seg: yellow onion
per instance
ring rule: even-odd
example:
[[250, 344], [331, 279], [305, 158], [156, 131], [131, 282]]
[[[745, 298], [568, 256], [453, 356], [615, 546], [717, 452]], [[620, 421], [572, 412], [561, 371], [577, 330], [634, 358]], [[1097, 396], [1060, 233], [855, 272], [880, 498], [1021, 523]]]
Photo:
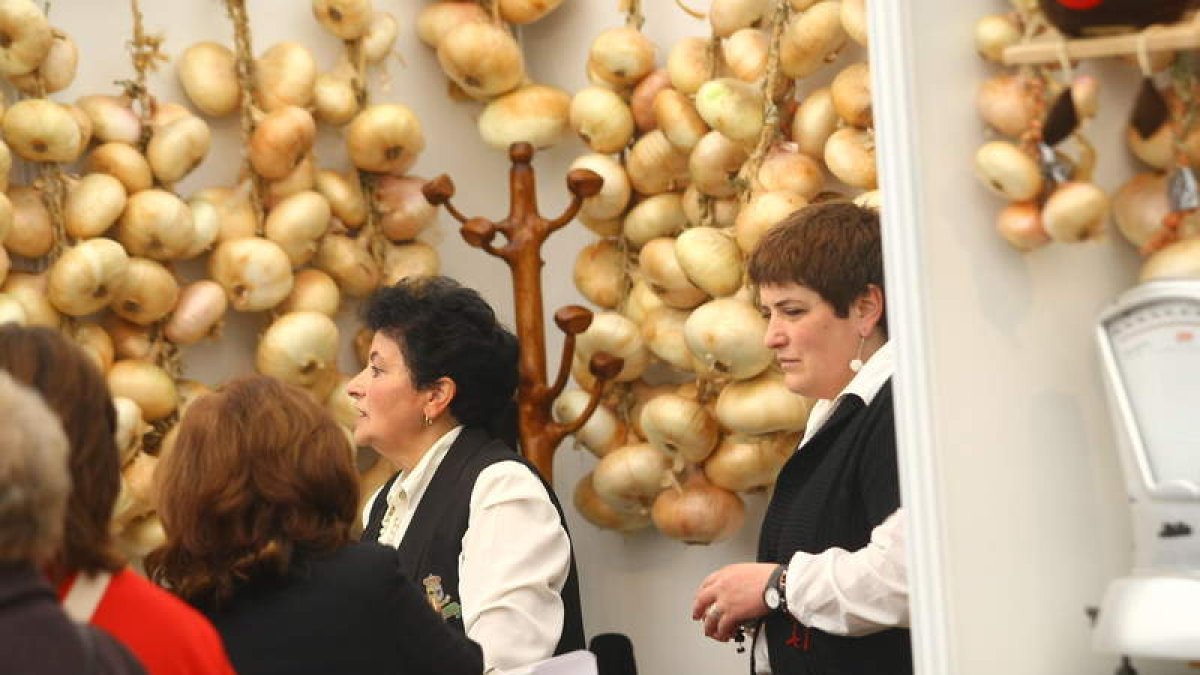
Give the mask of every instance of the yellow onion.
[[425, 146], [420, 123], [410, 108], [401, 104], [376, 104], [368, 107], [358, 114], [348, 126], [346, 132], [346, 143], [351, 162], [358, 168], [370, 172], [403, 174], [409, 170]]
[[610, 156], [599, 154], [586, 154], [575, 159], [570, 166], [570, 170], [585, 169], [595, 172], [603, 179], [602, 187], [598, 193], [583, 200], [580, 212], [591, 218], [602, 220], [617, 218], [625, 211], [631, 197], [631, 186], [625, 170], [617, 160]]
[[1049, 242], [1050, 238], [1043, 226], [1040, 210], [1036, 202], [1015, 202], [1004, 208], [997, 217], [996, 226], [997, 230], [1006, 241], [1015, 248], [1022, 251], [1028, 251], [1033, 250]]
[[104, 173], [91, 173], [79, 180], [69, 191], [64, 204], [63, 215], [65, 231], [72, 237], [78, 239], [86, 239], [98, 236], [106, 231], [117, 219], [123, 211], [127, 201], [125, 188], [117, 178]]
[[655, 66], [655, 45], [643, 34], [633, 27], [617, 27], [604, 30], [593, 40], [589, 52], [588, 60], [589, 72], [599, 78], [610, 86], [621, 89], [631, 87], [653, 70]]
[[84, 316], [100, 310], [119, 294], [126, 281], [129, 259], [124, 249], [116, 242], [103, 237], [80, 242], [63, 253], [49, 269], [48, 290], [49, 301], [61, 312], [71, 316]]
[[36, 69], [46, 57], [53, 43], [53, 33], [43, 13], [36, 4], [29, 0], [5, 0], [0, 6], [0, 57], [0, 75], [7, 77], [23, 75]]
[[279, 317], [265, 331], [259, 342], [256, 353], [255, 365], [258, 372], [313, 391], [319, 399], [324, 399], [339, 380], [336, 366], [338, 330], [332, 319], [318, 312], [293, 312]]
[[387, 175], [380, 178], [377, 183], [375, 195], [376, 203], [380, 218], [377, 223], [382, 233], [392, 241], [401, 242], [411, 240], [437, 220], [437, 209], [426, 200], [421, 191], [426, 182], [423, 178]]
[[525, 76], [524, 60], [521, 50], [514, 38], [502, 27], [489, 23], [467, 22], [455, 26], [442, 35], [436, 46], [438, 59], [446, 75], [468, 95], [475, 99], [484, 100], [509, 92], [520, 85]]
[[205, 338], [219, 333], [220, 327], [228, 306], [228, 301], [223, 288], [215, 281], [204, 279], [189, 284], [181, 290], [175, 307], [164, 329], [164, 333], [171, 342], [180, 345], [194, 344]]
[[318, 248], [318, 243], [328, 230], [331, 216], [330, 206], [323, 196], [313, 191], [303, 191], [284, 199], [272, 209], [266, 218], [264, 226], [264, 236], [279, 245], [288, 256], [293, 268], [300, 267], [312, 259]]
[[336, 315], [340, 304], [340, 290], [334, 280], [326, 273], [317, 269], [308, 268], [295, 273], [292, 291], [278, 307], [279, 313], [284, 314], [300, 311], [313, 311], [321, 313], [332, 318]]
[[501, 17], [504, 21], [518, 25], [531, 23], [542, 18], [554, 10], [561, 4], [563, 0], [498, 0], [498, 9]]
[[48, 296], [48, 273], [32, 274], [12, 271], [8, 274], [0, 291], [20, 305], [24, 319], [23, 325], [40, 326], [57, 329], [62, 321], [60, 314], [50, 302]]
[[834, 0], [827, 0], [813, 5], [804, 12], [793, 14], [783, 34], [780, 46], [780, 69], [788, 77], [797, 79], [806, 77], [816, 72], [828, 58], [842, 48], [847, 37], [841, 19], [841, 3]]
[[653, 523], [663, 534], [690, 544], [709, 544], [726, 539], [739, 529], [744, 521], [744, 505], [736, 494], [710, 484], [700, 471], [694, 471], [682, 487], [664, 490], [655, 501], [651, 511]]
[[[0, 139], [0, 192], [7, 190], [9, 185], [9, 179], [12, 166], [12, 158], [10, 149], [4, 141]], [[2, 108], [2, 102], [0, 102], [0, 108]]]
[[576, 354], [585, 362], [601, 350], [624, 360], [623, 368], [614, 380], [622, 382], [633, 380], [641, 376], [649, 360], [649, 354], [642, 339], [638, 326], [621, 314], [610, 311], [597, 312], [589, 328], [576, 337]]
[[1017, 137], [1024, 133], [1036, 118], [1036, 110], [1033, 98], [1027, 91], [1027, 81], [1021, 75], [996, 75], [984, 81], [978, 91], [976, 98], [976, 109], [983, 121], [1004, 135]]
[[879, 211], [882, 205], [882, 198], [881, 191], [877, 189], [861, 193], [852, 199], [852, 203], [865, 208], [869, 208], [874, 210]]
[[649, 444], [625, 445], [611, 451], [598, 462], [592, 472], [592, 484], [598, 496], [610, 506], [620, 511], [638, 510], [650, 504], [665, 486], [670, 465], [669, 458]]
[[334, 279], [345, 294], [354, 297], [366, 297], [379, 283], [381, 273], [375, 261], [367, 250], [361, 244], [346, 236], [330, 234], [322, 238], [313, 265], [326, 272]]
[[688, 156], [686, 152], [674, 146], [667, 138], [661, 129], [657, 129], [644, 135], [635, 142], [627, 156], [625, 166], [632, 187], [640, 194], [647, 196], [679, 190], [688, 184]]
[[873, 134], [870, 130], [864, 130], [852, 127], [846, 127], [834, 132], [826, 142], [824, 158], [826, 165], [834, 176], [848, 185], [865, 190], [871, 190], [877, 188], [877, 172], [875, 158], [875, 144]]
[[1152, 240], [1162, 227], [1164, 218], [1171, 210], [1169, 199], [1166, 174], [1155, 172], [1145, 172], [1134, 176], [1121, 187], [1114, 197], [1112, 204], [1113, 215], [1120, 231], [1133, 245], [1140, 248]]
[[279, 203], [288, 198], [299, 193], [312, 190], [315, 184], [316, 170], [315, 163], [312, 153], [303, 156], [289, 174], [282, 178], [268, 182], [263, 198], [263, 206], [267, 209], [274, 209]]
[[214, 206], [218, 218], [218, 233], [216, 239], [217, 243], [235, 239], [255, 236], [258, 227], [257, 216], [249, 199], [250, 184], [247, 180], [235, 188], [227, 188], [217, 187], [204, 189], [194, 194], [189, 203], [202, 201]]
[[343, 428], [352, 429], [360, 417], [354, 401], [346, 391], [351, 378], [343, 375], [339, 375], [337, 383], [325, 400], [325, 408]]
[[209, 276], [224, 288], [233, 307], [240, 312], [260, 311], [272, 308], [281, 302], [292, 291], [293, 279], [291, 264], [286, 252], [275, 243], [263, 238], [249, 237], [225, 241], [218, 245], [209, 259]]
[[365, 59], [369, 63], [374, 64], [382, 62], [387, 55], [392, 52], [398, 33], [398, 23], [392, 14], [382, 11], [376, 11], [372, 16], [367, 33], [363, 38], [361, 44]]
[[1078, 116], [1083, 119], [1089, 119], [1094, 117], [1098, 109], [1099, 82], [1095, 77], [1088, 75], [1076, 75], [1071, 83], [1072, 100]]
[[227, 115], [239, 109], [241, 102], [241, 89], [237, 76], [236, 57], [228, 47], [214, 42], [199, 42], [188, 47], [177, 59], [176, 72], [185, 94], [192, 103], [204, 114], [216, 117]]
[[602, 237], [614, 237], [621, 234], [622, 222], [619, 217], [600, 219], [582, 213], [577, 215], [576, 219], [587, 228], [596, 234]]
[[671, 87], [670, 73], [663, 67], [652, 72], [638, 82], [631, 92], [629, 99], [629, 105], [636, 129], [641, 133], [645, 133], [657, 129], [657, 121], [653, 107], [654, 102], [659, 92]]
[[469, 23], [489, 23], [490, 18], [485, 10], [478, 4], [465, 2], [438, 2], [425, 5], [418, 14], [416, 24], [417, 33], [420, 40], [436, 50], [444, 35], [454, 28]]
[[142, 448], [142, 436], [151, 429], [143, 420], [141, 410], [133, 400], [125, 397], [115, 397], [112, 402], [116, 415], [117, 422], [114, 437], [118, 451], [121, 457], [121, 466], [125, 467], [137, 456]]
[[822, 87], [811, 92], [798, 107], [791, 124], [791, 140], [797, 144], [801, 152], [815, 159], [823, 159], [825, 145], [828, 139], [837, 128], [839, 117], [833, 103], [831, 90], [827, 87]]
[[54, 38], [50, 48], [41, 62], [35, 70], [27, 74], [10, 78], [13, 84], [24, 93], [32, 96], [39, 95], [39, 89], [46, 94], [58, 92], [68, 88], [75, 78], [78, 62], [78, 50], [74, 41], [68, 36], [57, 31], [53, 31]]
[[687, 225], [687, 219], [683, 207], [681, 194], [672, 192], [668, 192], [651, 196], [634, 205], [624, 217], [622, 234], [633, 247], [639, 248], [647, 242], [658, 237], [668, 237], [676, 235]]
[[153, 173], [162, 183], [171, 184], [180, 180], [194, 169], [207, 155], [211, 142], [211, 132], [207, 124], [198, 117], [188, 116], [156, 129], [147, 146], [146, 157]]
[[690, 186], [683, 192], [682, 203], [685, 216], [689, 224], [696, 226], [709, 226], [721, 228], [732, 226], [741, 208], [738, 198], [714, 199], [703, 194], [694, 186]]
[[[842, 120], [849, 125], [864, 128], [871, 126], [873, 121], [871, 96], [870, 73], [868, 64], [864, 62], [848, 65], [836, 75], [830, 86], [834, 106]], [[847, 0], [843, 0], [844, 6]]]
[[577, 511], [589, 522], [599, 528], [616, 530], [622, 532], [632, 532], [650, 526], [649, 511], [644, 508], [626, 511], [613, 508], [598, 496], [593, 485], [593, 475], [590, 471], [580, 479], [573, 494], [573, 502]]
[[147, 454], [141, 447], [131, 452], [127, 463], [122, 466], [120, 486], [110, 525], [115, 529], [123, 530], [136, 520], [151, 516], [155, 510], [158, 498], [155, 474], [159, 457]]
[[708, 40], [698, 37], [685, 37], [675, 44], [668, 56], [667, 69], [672, 87], [684, 95], [694, 95], [705, 82], [709, 80], [713, 71], [713, 63], [714, 55], [710, 52]]
[[692, 373], [695, 369], [695, 360], [685, 341], [683, 330], [689, 312], [660, 304], [644, 312], [644, 317], [639, 320], [644, 341], [652, 354], [679, 371]]
[[569, 111], [569, 122], [571, 129], [596, 153], [615, 153], [621, 151], [631, 140], [634, 130], [634, 119], [630, 108], [620, 96], [610, 90], [599, 87], [588, 87], [576, 94], [571, 100]]
[[440, 260], [436, 249], [428, 244], [415, 240], [401, 244], [388, 244], [385, 249], [383, 267], [383, 284], [388, 285], [393, 285], [406, 278], [410, 278], [434, 276], [439, 273], [440, 265]]
[[721, 47], [723, 59], [733, 76], [745, 82], [756, 82], [765, 75], [768, 60], [769, 46], [769, 36], [762, 29], [747, 27], [738, 30], [722, 41]]
[[5, 111], [2, 124], [4, 139], [17, 155], [29, 161], [66, 163], [74, 161], [83, 149], [83, 140], [80, 128], [69, 111], [61, 104], [46, 99], [30, 98], [16, 102]]
[[644, 279], [666, 305], [681, 309], [690, 309], [699, 305], [707, 299], [707, 294], [695, 286], [687, 277], [680, 265], [675, 252], [675, 239], [667, 237], [661, 237], [652, 240], [643, 245], [639, 254], [639, 267]]
[[306, 108], [311, 102], [317, 74], [317, 66], [314, 58], [307, 48], [297, 42], [281, 42], [267, 49], [256, 62], [254, 96], [260, 108], [267, 113], [286, 107]]
[[86, 113], [92, 124], [92, 136], [102, 143], [115, 142], [136, 146], [140, 140], [142, 131], [142, 123], [137, 113], [132, 109], [130, 98], [105, 95], [88, 95], [77, 100], [75, 104]]
[[738, 188], [737, 180], [740, 169], [747, 159], [749, 154], [745, 147], [733, 141], [720, 132], [715, 130], [703, 136], [690, 153], [688, 162], [691, 185], [707, 196], [718, 198], [726, 198], [736, 196]]
[[[603, 457], [622, 444], [626, 434], [625, 426], [608, 406], [600, 404], [585, 423], [574, 434], [575, 439], [597, 457]], [[564, 424], [570, 424], [579, 418], [589, 403], [591, 396], [588, 392], [580, 390], [570, 390], [562, 393], [553, 403], [552, 414], [555, 421]]]
[[660, 394], [647, 402], [641, 411], [640, 424], [648, 442], [660, 451], [673, 458], [677, 457], [688, 463], [696, 464], [704, 461], [715, 448], [720, 439], [720, 430], [717, 422], [702, 404], [693, 399], [674, 394]]
[[1109, 200], [1106, 193], [1094, 184], [1089, 182], [1072, 181], [1060, 184], [1048, 198], [1042, 208], [1042, 223], [1045, 230], [1053, 240], [1060, 242], [1073, 242], [1096, 238], [1102, 234], [1109, 210]]
[[564, 91], [555, 87], [533, 84], [502, 95], [487, 104], [478, 120], [478, 129], [483, 140], [492, 147], [504, 150], [514, 143], [527, 142], [537, 148], [545, 148], [557, 144], [563, 137], [569, 127], [570, 95]]
[[634, 278], [632, 286], [621, 308], [621, 313], [636, 324], [644, 324], [649, 314], [659, 307], [665, 306], [661, 299], [650, 287], [648, 283], [638, 275]]
[[1147, 258], [1142, 267], [1139, 274], [1139, 281], [1144, 282], [1156, 279], [1200, 278], [1200, 237], [1191, 237], [1173, 243], [1159, 250]]
[[1126, 128], [1126, 143], [1132, 153], [1140, 160], [1155, 169], [1164, 170], [1170, 165], [1174, 150], [1174, 137], [1169, 124], [1163, 124], [1148, 138], [1143, 138], [1131, 124]]
[[780, 142], [773, 145], [766, 154], [755, 177], [755, 191], [761, 192], [785, 191], [794, 193], [808, 200], [815, 198], [821, 191], [824, 180], [824, 172], [818, 163], [807, 155], [802, 153], [796, 143]]
[[316, 119], [339, 127], [352, 120], [359, 111], [359, 102], [355, 91], [353, 75], [336, 71], [323, 73], [318, 76], [314, 86], [314, 110]]
[[768, 9], [768, 0], [713, 0], [708, 13], [708, 18], [714, 35], [723, 38], [727, 38], [740, 30], [757, 24], [763, 19]]
[[716, 297], [731, 295], [742, 286], [742, 256], [738, 246], [728, 232], [709, 227], [695, 227], [683, 231], [675, 239], [675, 255], [680, 267], [689, 280], [697, 287], [709, 295]]
[[608, 239], [601, 239], [583, 248], [576, 257], [574, 268], [574, 282], [577, 289], [589, 302], [606, 309], [615, 309], [621, 300], [625, 282], [625, 257], [615, 241]]
[[868, 46], [868, 33], [866, 9], [866, 0], [841, 0], [841, 22], [848, 36], [859, 45], [864, 47]]
[[674, 89], [666, 88], [659, 92], [653, 102], [653, 109], [656, 121], [656, 126], [674, 146], [682, 150], [689, 151], [693, 149], [704, 135], [709, 132], [709, 128], [689, 97]]
[[1017, 44], [1022, 38], [1021, 28], [1017, 21], [1010, 15], [988, 15], [976, 21], [974, 28], [974, 38], [976, 50], [983, 58], [994, 63], [1001, 63], [1004, 49], [1009, 46]]
[[131, 359], [116, 361], [106, 375], [110, 391], [114, 397], [124, 397], [133, 400], [141, 410], [145, 421], [152, 423], [165, 418], [175, 411], [178, 404], [178, 395], [174, 381], [162, 368], [150, 362]]
[[718, 78], [704, 83], [696, 93], [696, 109], [703, 120], [712, 128], [732, 140], [740, 143], [751, 144], [757, 141], [763, 122], [763, 98], [761, 88], [734, 78]]
[[161, 264], [152, 260], [137, 257], [129, 259], [124, 275], [124, 282], [114, 289], [111, 305], [112, 311], [123, 318], [139, 325], [148, 326], [164, 318], [175, 306], [180, 293], [178, 283], [170, 271]]
[[340, 39], [346, 41], [359, 39], [365, 36], [369, 28], [373, 13], [370, 0], [312, 0], [312, 10], [315, 18], [331, 33]]
[[9, 189], [8, 198], [12, 212], [12, 224], [3, 243], [8, 252], [30, 258], [39, 258], [49, 253], [54, 246], [55, 236], [49, 213], [42, 201], [40, 191], [28, 186], [14, 186]]
[[138, 325], [124, 319], [113, 313], [104, 314], [102, 321], [103, 328], [109, 335], [113, 344], [114, 354], [117, 359], [151, 360], [157, 348], [150, 334], [150, 327]]
[[[365, 222], [367, 211], [367, 204], [357, 177], [353, 175], [349, 177], [330, 170], [318, 170], [314, 182], [314, 188], [326, 198], [330, 205], [333, 216], [348, 228], [357, 228]], [[381, 181], [381, 186], [386, 182], [386, 178]], [[385, 208], [382, 203], [379, 208]]]
[[800, 433], [783, 433], [767, 436], [756, 436], [730, 435], [723, 438], [719, 446], [705, 462], [703, 468], [705, 476], [713, 485], [735, 492], [751, 491], [768, 487], [774, 483], [780, 470], [795, 449], [800, 437]]
[[737, 433], [749, 435], [760, 435], [785, 431], [803, 431], [812, 405], [809, 400], [788, 390], [779, 373], [768, 369], [756, 378], [732, 382], [722, 388], [715, 407], [715, 415], [723, 427]]
[[310, 113], [304, 109], [292, 106], [279, 106], [266, 116], [256, 127], [250, 139], [247, 154], [255, 172], [268, 179], [281, 179], [290, 174], [309, 152], [312, 147], [316, 131], [315, 123]]
[[124, 187], [127, 194], [132, 194], [153, 187], [153, 174], [145, 156], [132, 146], [122, 142], [109, 142], [96, 147], [88, 156], [88, 168], [90, 172], [108, 174], [118, 179]]
[[692, 311], [685, 326], [685, 336], [688, 345], [698, 360], [709, 372], [739, 380], [751, 378], [764, 371], [774, 361], [774, 354], [763, 343], [766, 327], [766, 322], [756, 308], [748, 302], [732, 297], [714, 299]]
[[131, 195], [127, 200], [126, 207], [119, 220], [117, 238], [131, 255], [159, 260], [170, 260], [180, 258], [191, 246], [195, 233], [190, 208], [175, 194], [159, 189], [149, 189]]
[[[92, 361], [102, 373], [107, 371], [115, 360], [115, 349], [111, 338], [103, 328], [93, 322], [79, 321], [65, 331], [75, 343]], [[3, 319], [0, 319], [0, 323], [4, 323]]]
[[16, 298], [6, 292], [0, 292], [0, 325], [11, 323], [21, 326], [27, 325], [27, 319], [24, 307]]
[[[11, 261], [7, 252], [1, 245], [0, 247], [0, 283], [3, 283], [6, 278], [11, 267]], [[4, 323], [2, 319], [0, 319], [0, 323]]]

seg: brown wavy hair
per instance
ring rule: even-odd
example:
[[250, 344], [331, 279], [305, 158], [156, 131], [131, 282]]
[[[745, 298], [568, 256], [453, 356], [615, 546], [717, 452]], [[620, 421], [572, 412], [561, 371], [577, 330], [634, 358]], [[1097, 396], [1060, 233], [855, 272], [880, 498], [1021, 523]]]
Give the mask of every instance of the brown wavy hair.
[[56, 579], [76, 571], [92, 574], [103, 571], [117, 571], [126, 563], [112, 539], [110, 525], [114, 506], [120, 490], [120, 458], [115, 439], [116, 415], [104, 376], [88, 356], [61, 334], [48, 328], [24, 327], [9, 324], [0, 326], [0, 367], [10, 373], [15, 380], [36, 390], [60, 419], [70, 445], [69, 468], [73, 486], [68, 499], [64, 538], [61, 550], [50, 563], [49, 570]]
[[329, 552], [349, 542], [357, 511], [358, 487], [351, 446], [344, 432], [325, 409], [303, 390], [263, 375], [236, 379], [191, 404], [180, 424], [175, 443], [161, 458], [157, 469], [161, 493], [159, 511], [167, 542], [145, 560], [151, 577], [187, 600], [221, 605], [245, 582], [287, 574], [296, 551]]

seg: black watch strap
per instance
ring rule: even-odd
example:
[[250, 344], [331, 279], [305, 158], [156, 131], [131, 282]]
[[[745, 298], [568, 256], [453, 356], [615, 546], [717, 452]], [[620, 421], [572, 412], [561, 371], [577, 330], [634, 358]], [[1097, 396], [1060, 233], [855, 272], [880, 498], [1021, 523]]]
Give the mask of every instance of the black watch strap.
[[786, 582], [787, 564], [779, 564], [773, 571], [767, 582], [764, 593], [773, 592], [775, 603], [766, 603], [771, 610], [785, 613], [787, 613]]

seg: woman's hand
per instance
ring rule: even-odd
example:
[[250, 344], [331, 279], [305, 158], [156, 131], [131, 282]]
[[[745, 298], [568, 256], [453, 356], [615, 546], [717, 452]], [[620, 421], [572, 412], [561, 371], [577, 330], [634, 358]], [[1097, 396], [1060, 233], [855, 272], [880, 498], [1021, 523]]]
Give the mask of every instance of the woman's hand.
[[755, 620], [768, 612], [762, 596], [767, 582], [776, 565], [772, 563], [741, 563], [727, 566], [708, 576], [698, 589], [693, 608], [693, 620], [703, 620], [705, 636], [724, 642], [731, 639], [740, 625]]

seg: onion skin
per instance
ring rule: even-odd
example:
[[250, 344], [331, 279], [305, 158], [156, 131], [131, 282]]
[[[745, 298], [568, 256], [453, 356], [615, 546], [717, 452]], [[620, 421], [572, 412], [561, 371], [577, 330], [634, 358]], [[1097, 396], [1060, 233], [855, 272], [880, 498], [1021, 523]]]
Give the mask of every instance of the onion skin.
[[709, 544], [726, 539], [738, 530], [744, 521], [745, 514], [743, 502], [736, 494], [714, 486], [706, 480], [701, 472], [694, 472], [680, 489], [668, 489], [663, 491], [655, 501], [651, 513], [655, 526], [666, 535], [689, 544]]
[[578, 481], [573, 497], [574, 505], [581, 515], [596, 527], [624, 532], [631, 532], [647, 528], [651, 523], [648, 511], [644, 509], [626, 512], [615, 509], [598, 496], [593, 485], [593, 475], [589, 472]]

